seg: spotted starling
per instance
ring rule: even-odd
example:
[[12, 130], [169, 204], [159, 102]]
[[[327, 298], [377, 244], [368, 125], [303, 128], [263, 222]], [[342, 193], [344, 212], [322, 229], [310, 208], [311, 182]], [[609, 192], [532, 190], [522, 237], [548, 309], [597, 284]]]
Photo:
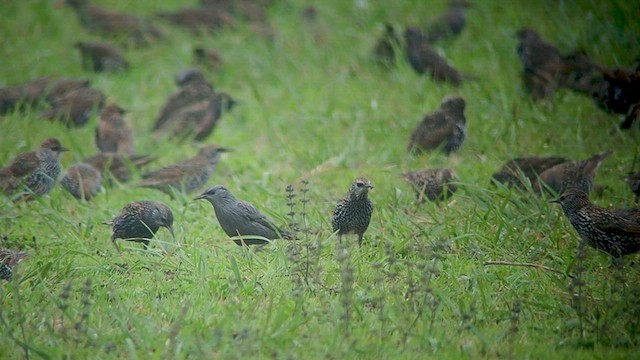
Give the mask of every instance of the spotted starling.
[[82, 199], [89, 200], [96, 195], [101, 187], [102, 179], [101, 173], [97, 169], [90, 165], [85, 163], [78, 163], [69, 167], [66, 172], [62, 177], [60, 181], [61, 186], [65, 189], [77, 199], [81, 200]]
[[540, 173], [539, 182], [534, 183], [534, 190], [539, 193], [543, 189], [547, 188], [560, 195], [566, 188], [575, 187], [588, 194], [592, 189], [595, 175], [602, 161], [612, 154], [612, 151], [605, 151], [585, 160], [564, 162], [550, 168]]
[[332, 221], [333, 232], [338, 232], [338, 240], [342, 244], [342, 236], [350, 234], [358, 234], [358, 246], [362, 245], [363, 236], [369, 225], [373, 209], [373, 204], [369, 198], [368, 193], [373, 187], [368, 179], [360, 177], [354, 180], [347, 194], [347, 196], [339, 201], [334, 209]]
[[421, 203], [425, 202], [425, 197], [431, 201], [442, 201], [451, 197], [457, 189], [455, 182], [460, 181], [455, 171], [449, 168], [435, 168], [419, 171], [411, 171], [401, 174], [414, 188], [418, 202]]
[[31, 199], [31, 195], [43, 195], [49, 192], [55, 184], [61, 171], [60, 153], [69, 150], [64, 148], [57, 139], [50, 138], [43, 142], [38, 150], [21, 154], [12, 160], [10, 165], [0, 170], [0, 188], [8, 197], [25, 186], [29, 192], [19, 194], [19, 196], [14, 196], [14, 199], [21, 198]]
[[53, 100], [50, 108], [40, 113], [41, 116], [50, 120], [54, 120], [58, 119], [62, 121], [70, 127], [74, 126], [79, 127], [86, 124], [95, 110], [98, 112], [104, 107], [105, 95], [99, 90], [91, 88], [79, 88]]
[[432, 43], [440, 40], [459, 35], [462, 31], [466, 24], [466, 9], [472, 6], [470, 2], [463, 0], [451, 0], [449, 3], [445, 12], [428, 24], [425, 29], [427, 41]]
[[134, 137], [133, 128], [122, 116], [127, 112], [116, 104], [109, 104], [101, 111], [98, 125], [95, 132], [95, 141], [98, 148], [101, 152], [112, 153], [121, 153], [131, 155], [135, 154]]
[[516, 33], [519, 40], [516, 50], [523, 67], [523, 80], [526, 90], [534, 101], [551, 97], [557, 88], [561, 70], [563, 66], [563, 60], [559, 50], [551, 44], [544, 41], [537, 32], [529, 28], [523, 28]]
[[150, 238], [151, 240], [160, 227], [164, 227], [169, 230], [173, 238], [175, 238], [173, 230], [173, 215], [171, 209], [166, 205], [160, 202], [154, 201], [137, 201], [127, 204], [113, 220], [104, 224], [112, 225], [112, 241], [118, 251], [121, 251], [116, 241], [118, 239], [143, 243], [145, 250], [148, 246]]
[[11, 280], [13, 273], [12, 268], [14, 267], [23, 260], [29, 257], [29, 254], [27, 253], [4, 248], [0, 248], [0, 279], [5, 280]]
[[377, 41], [373, 49], [373, 59], [379, 64], [386, 67], [392, 67], [395, 63], [395, 49], [400, 47], [400, 41], [395, 33], [395, 31], [392, 25], [387, 23], [385, 26], [385, 31]]
[[222, 58], [219, 52], [202, 48], [203, 47], [197, 47], [193, 49], [194, 63], [199, 66], [201, 66], [206, 69], [219, 69], [222, 65]]
[[139, 169], [143, 166], [155, 160], [157, 158], [147, 155], [129, 155], [110, 153], [100, 153], [83, 160], [83, 162], [89, 164], [101, 172], [103, 177], [109, 180], [110, 184], [112, 176], [120, 182], [127, 182], [132, 177], [132, 169]]
[[637, 209], [616, 209], [610, 210], [602, 208], [590, 202], [586, 193], [578, 188], [568, 188], [559, 198], [551, 201], [556, 203], [560, 203], [565, 214], [582, 239], [583, 239], [591, 246], [616, 258], [635, 253], [640, 251], [640, 215]]
[[464, 115], [465, 101], [462, 97], [456, 96], [448, 96], [443, 101], [439, 110], [425, 116], [421, 123], [418, 124], [411, 134], [409, 143], [407, 149], [411, 152], [419, 152], [428, 151], [440, 148], [448, 155], [458, 150], [464, 142], [466, 135], [466, 119]]
[[[230, 237], [259, 236], [270, 240], [283, 238], [286, 239], [292, 239], [292, 237], [287, 231], [277, 227], [271, 219], [257, 210], [251, 203], [237, 199], [224, 187], [219, 184], [210, 188], [193, 200], [205, 199], [211, 203], [219, 223], [224, 232]], [[268, 243], [268, 241], [261, 239], [238, 239], [233, 241], [238, 245], [254, 245]]]
[[148, 173], [142, 175], [143, 180], [137, 186], [153, 188], [164, 192], [171, 195], [174, 190], [190, 193], [203, 187], [209, 180], [215, 170], [222, 153], [231, 151], [231, 149], [227, 148], [210, 145], [206, 145], [200, 149], [197, 155], [193, 157], [164, 168]]
[[129, 68], [129, 64], [126, 60], [121, 50], [111, 44], [90, 42], [79, 42], [75, 44], [79, 50], [81, 55], [83, 67], [86, 70], [96, 72], [115, 72], [128, 69]]
[[459, 86], [464, 78], [462, 74], [450, 64], [432, 48], [425, 35], [418, 28], [412, 27], [408, 27], [404, 32], [406, 51], [406, 56], [411, 66], [418, 74], [429, 73], [435, 82], [448, 82], [455, 86]]
[[513, 187], [526, 188], [525, 178], [532, 185], [536, 183], [539, 175], [546, 170], [552, 167], [569, 161], [568, 159], [561, 157], [554, 156], [548, 157], [529, 157], [515, 158], [509, 161], [497, 172], [492, 176], [495, 181], [502, 183], [509, 187]]

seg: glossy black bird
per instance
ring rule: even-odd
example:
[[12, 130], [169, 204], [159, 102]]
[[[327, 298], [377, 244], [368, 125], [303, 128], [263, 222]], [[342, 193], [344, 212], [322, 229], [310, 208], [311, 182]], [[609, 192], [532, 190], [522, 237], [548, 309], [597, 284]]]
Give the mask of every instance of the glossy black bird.
[[447, 155], [458, 150], [462, 145], [466, 137], [466, 119], [464, 113], [466, 104], [464, 98], [457, 96], [448, 96], [443, 101], [439, 110], [425, 116], [421, 122], [416, 127], [411, 134], [407, 148], [409, 152], [418, 152], [429, 151], [441, 148]]
[[149, 240], [153, 238], [160, 227], [164, 227], [168, 229], [173, 237], [175, 238], [173, 230], [173, 215], [171, 209], [166, 205], [160, 202], [154, 201], [137, 201], [127, 204], [113, 220], [104, 224], [111, 225], [113, 233], [111, 239], [117, 250], [121, 251], [116, 240], [121, 239], [128, 241], [139, 242], [143, 243], [145, 250], [148, 246]]
[[355, 234], [358, 236], [358, 246], [362, 245], [363, 236], [369, 225], [373, 210], [373, 204], [369, 198], [368, 193], [373, 187], [368, 179], [360, 177], [353, 181], [346, 197], [342, 199], [337, 203], [333, 213], [332, 222], [333, 232], [337, 232], [339, 242], [342, 243], [342, 235]]

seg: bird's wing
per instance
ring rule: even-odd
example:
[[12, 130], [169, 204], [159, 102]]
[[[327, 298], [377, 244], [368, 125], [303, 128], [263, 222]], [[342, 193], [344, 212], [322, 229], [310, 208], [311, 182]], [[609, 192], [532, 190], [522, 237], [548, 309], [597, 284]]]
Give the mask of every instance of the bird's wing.
[[16, 177], [23, 177], [30, 174], [37, 169], [40, 165], [40, 161], [37, 156], [36, 152], [28, 152], [20, 154], [14, 158], [12, 162], [9, 166], [11, 174]]
[[[602, 212], [597, 216], [591, 216], [592, 221], [594, 222], [594, 226], [606, 232], [633, 234], [640, 237], [640, 222], [632, 220], [633, 216], [629, 218], [622, 216], [618, 216], [618, 214], [611, 214]], [[629, 210], [628, 215], [637, 215], [637, 210], [634, 214]], [[621, 211], [619, 214], [624, 215]]]
[[283, 233], [283, 231], [278, 228], [270, 218], [265, 215], [261, 213], [251, 204], [247, 202], [239, 200], [237, 206], [239, 209], [239, 213], [241, 214], [248, 220], [261, 225], [269, 229]]

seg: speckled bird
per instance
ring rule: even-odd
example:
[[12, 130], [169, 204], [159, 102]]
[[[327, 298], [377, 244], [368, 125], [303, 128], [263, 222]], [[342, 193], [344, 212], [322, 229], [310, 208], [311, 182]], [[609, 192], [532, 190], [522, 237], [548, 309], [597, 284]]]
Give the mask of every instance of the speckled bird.
[[509, 187], [514, 187], [525, 188], [526, 186], [525, 179], [527, 179], [531, 185], [535, 184], [540, 174], [546, 170], [559, 164], [571, 161], [563, 157], [555, 156], [543, 157], [533, 156], [531, 157], [523, 157], [511, 159], [497, 172], [493, 174], [492, 179]]
[[410, 171], [402, 174], [406, 181], [412, 185], [416, 193], [416, 198], [420, 204], [427, 199], [431, 201], [442, 201], [451, 197], [458, 188], [456, 184], [460, 179], [454, 170], [449, 168], [434, 168], [420, 171]]
[[0, 248], [0, 279], [5, 280], [11, 280], [13, 273], [13, 268], [19, 264], [23, 260], [29, 257], [29, 254], [25, 252], [13, 250], [5, 248]]
[[516, 33], [517, 37], [519, 41], [517, 47], [517, 53], [522, 65], [522, 73], [525, 89], [529, 94], [533, 100], [548, 99], [553, 95], [559, 84], [560, 72], [563, 67], [563, 59], [558, 49], [551, 44], [543, 40], [541, 36], [535, 31], [529, 28], [523, 28]]
[[362, 246], [363, 236], [369, 225], [374, 208], [373, 204], [369, 198], [368, 193], [373, 187], [368, 179], [360, 177], [353, 181], [346, 197], [342, 199], [337, 203], [333, 213], [332, 222], [333, 232], [337, 232], [339, 242], [342, 243], [342, 235], [355, 234], [358, 236], [358, 245]]
[[79, 127], [84, 126], [92, 116], [94, 109], [98, 114], [104, 105], [105, 99], [105, 95], [99, 90], [91, 88], [81, 88], [70, 92], [62, 96], [52, 100], [50, 108], [40, 113], [42, 117], [50, 120], [54, 120], [58, 119], [70, 127], [74, 126]]
[[462, 145], [466, 137], [466, 119], [464, 113], [466, 104], [464, 98], [457, 96], [448, 96], [443, 101], [439, 110], [425, 116], [412, 132], [407, 148], [411, 152], [421, 152], [434, 150], [440, 148], [448, 155], [458, 150]]
[[80, 51], [83, 67], [86, 70], [96, 72], [115, 72], [125, 70], [129, 68], [129, 64], [120, 49], [113, 45], [105, 43], [87, 42], [78, 42], [75, 46]]
[[464, 0], [451, 0], [448, 4], [446, 10], [439, 16], [427, 24], [424, 30], [427, 40], [431, 43], [451, 37], [459, 35], [466, 25], [466, 10], [472, 6], [472, 3]]
[[418, 74], [429, 73], [435, 82], [447, 82], [455, 86], [459, 86], [465, 77], [444, 58], [433, 49], [426, 37], [419, 28], [409, 27], [404, 32], [407, 59], [412, 67]]
[[118, 251], [121, 249], [115, 240], [120, 239], [128, 241], [139, 242], [143, 243], [145, 250], [148, 246], [149, 240], [153, 238], [160, 227], [164, 227], [168, 229], [173, 237], [175, 238], [173, 230], [173, 215], [171, 209], [166, 205], [160, 202], [154, 201], [136, 201], [127, 204], [113, 220], [105, 223], [112, 226], [112, 241]]
[[552, 167], [540, 173], [539, 182], [534, 183], [534, 190], [540, 192], [544, 189], [550, 189], [557, 194], [561, 194], [567, 189], [571, 187], [575, 187], [588, 194], [592, 190], [596, 173], [602, 161], [611, 155], [613, 151], [606, 151], [597, 154], [586, 160], [565, 162]]
[[101, 188], [102, 180], [101, 172], [89, 164], [83, 163], [76, 163], [68, 168], [66, 172], [62, 177], [60, 181], [61, 186], [77, 199], [82, 199], [89, 200], [94, 197]]
[[156, 158], [148, 155], [129, 155], [109, 153], [100, 153], [83, 160], [83, 162], [91, 165], [102, 173], [103, 177], [107, 179], [111, 182], [111, 177], [113, 177], [120, 182], [128, 182], [132, 176], [132, 169], [139, 169], [157, 159]]
[[134, 135], [133, 128], [124, 118], [125, 110], [115, 104], [109, 104], [101, 111], [95, 133], [95, 142], [98, 148], [101, 152], [112, 153], [122, 153], [130, 155], [135, 154]]

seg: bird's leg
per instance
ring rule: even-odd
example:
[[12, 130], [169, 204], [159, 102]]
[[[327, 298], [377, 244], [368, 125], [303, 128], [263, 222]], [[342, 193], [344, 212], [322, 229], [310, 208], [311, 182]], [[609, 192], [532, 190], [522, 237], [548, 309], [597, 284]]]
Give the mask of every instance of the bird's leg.
[[358, 234], [358, 246], [361, 247], [362, 245], [363, 238], [363, 234]]
[[119, 245], [118, 246], [116, 238], [112, 237], [112, 242], [116, 248], [119, 254], [120, 252], [121, 254], [121, 251]]
[[342, 235], [340, 234], [338, 234], [338, 238], [339, 244], [343, 245], [342, 244]]

